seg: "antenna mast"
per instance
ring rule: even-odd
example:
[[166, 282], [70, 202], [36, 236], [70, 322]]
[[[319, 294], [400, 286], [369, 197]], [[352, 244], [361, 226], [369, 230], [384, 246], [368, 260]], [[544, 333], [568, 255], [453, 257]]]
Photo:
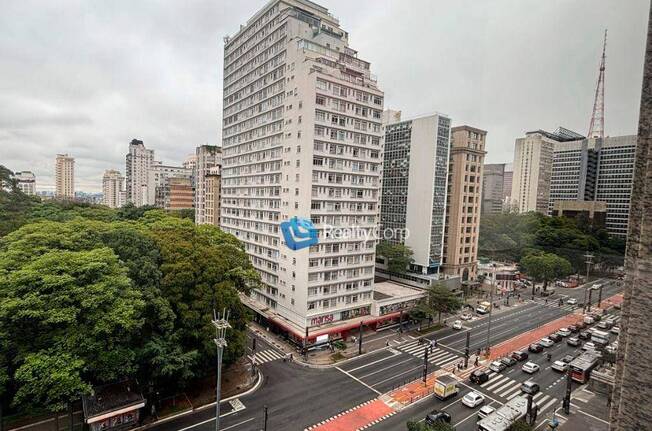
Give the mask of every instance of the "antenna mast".
[[605, 65], [606, 53], [607, 31], [605, 28], [604, 37], [603, 49], [599, 71], [599, 75], [595, 95], [593, 109], [589, 130], [587, 137], [592, 138], [600, 138], [602, 141], [604, 137], [604, 85]]

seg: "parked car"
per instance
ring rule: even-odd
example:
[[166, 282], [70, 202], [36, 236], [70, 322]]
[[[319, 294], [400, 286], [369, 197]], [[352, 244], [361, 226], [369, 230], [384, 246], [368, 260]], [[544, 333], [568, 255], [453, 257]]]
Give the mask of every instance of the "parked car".
[[528, 359], [528, 353], [524, 351], [516, 351], [511, 354], [511, 357], [517, 360], [518, 361], [523, 361]]
[[542, 352], [543, 351], [543, 347], [542, 345], [537, 343], [534, 343], [529, 345], [528, 350], [529, 352], [538, 353]]
[[468, 312], [465, 312], [460, 315], [460, 319], [465, 320], [470, 320], [472, 318], [472, 314]]
[[604, 330], [610, 330], [613, 325], [607, 320], [602, 320], [604, 321], [600, 321], [597, 325], [598, 328]]
[[595, 318], [592, 316], [589, 315], [584, 317], [584, 323], [586, 323], [588, 325], [595, 323]]
[[567, 344], [571, 346], [576, 347], [580, 346], [581, 342], [579, 338], [575, 337], [569, 337], [566, 342], [567, 342]]
[[539, 384], [531, 380], [527, 381], [523, 382], [521, 386], [521, 391], [524, 393], [534, 395], [538, 393], [540, 389]]
[[553, 363], [551, 367], [554, 370], [562, 372], [566, 372], [568, 369], [569, 364], [563, 361], [559, 360]]
[[482, 370], [477, 370], [472, 373], [470, 377], [470, 381], [473, 383], [477, 384], [481, 384], [488, 381], [489, 379], [489, 375], [486, 369]]
[[554, 343], [551, 339], [547, 338], [543, 338], [537, 343], [545, 347], [550, 347], [554, 345]]
[[489, 369], [497, 373], [499, 373], [508, 367], [501, 361], [497, 360], [498, 361], [494, 361], [489, 365]]
[[570, 328], [560, 328], [557, 332], [560, 336], [565, 337], [569, 336], [571, 333], [572, 332], [568, 329]]
[[435, 425], [439, 423], [451, 423], [452, 418], [450, 414], [443, 410], [432, 410], [426, 417], [424, 422], [428, 425]]
[[547, 337], [555, 342], [559, 342], [562, 340], [562, 336], [560, 334], [556, 333], [552, 333]]
[[532, 374], [537, 372], [540, 370], [540, 366], [538, 364], [531, 362], [526, 362], [522, 367], [522, 371], [527, 372], [525, 373]]
[[577, 305], [578, 302], [576, 298], [570, 298], [566, 300], [566, 303], [569, 305]]
[[579, 332], [580, 328], [576, 325], [570, 325], [568, 328], [571, 333], [575, 333]]
[[613, 345], [608, 345], [605, 349], [605, 351], [609, 353], [614, 354], [616, 353], [618, 346], [615, 344], [611, 344]]
[[517, 360], [510, 356], [511, 357], [504, 357], [500, 360], [506, 367], [510, 367], [516, 364], [517, 362]]
[[491, 407], [492, 406], [485, 405], [480, 408], [478, 412], [478, 420], [483, 419], [491, 414], [495, 411], [495, 408]]
[[597, 351], [597, 347], [594, 343], [589, 341], [584, 343], [581, 348], [583, 350], [590, 350]]
[[453, 329], [460, 330], [462, 329], [462, 321], [460, 320], [455, 320], [452, 326]]
[[575, 356], [568, 354], [570, 355], [566, 355], [560, 360], [562, 361], [568, 364], [568, 363], [572, 362], [575, 358]]
[[613, 334], [619, 335], [620, 333], [620, 328], [617, 326], [613, 326], [615, 327], [611, 328], [610, 332]]
[[463, 404], [469, 407], [474, 408], [479, 405], [483, 403], [484, 403], [485, 399], [484, 396], [477, 392], [473, 391], [468, 393], [462, 398], [462, 404]]
[[582, 331], [578, 334], [578, 338], [582, 339], [583, 340], [590, 340], [591, 336], [591, 333], [588, 331]]

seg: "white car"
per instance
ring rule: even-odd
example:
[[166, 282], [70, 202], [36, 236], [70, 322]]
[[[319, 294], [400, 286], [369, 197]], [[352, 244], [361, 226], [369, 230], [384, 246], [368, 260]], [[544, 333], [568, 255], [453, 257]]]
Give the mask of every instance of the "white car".
[[464, 396], [462, 400], [462, 403], [467, 406], [473, 408], [483, 403], [485, 399], [484, 396], [476, 392], [472, 391]]
[[576, 298], [568, 298], [570, 299], [566, 300], [566, 304], [571, 305], [577, 305], [578, 301]]
[[494, 373], [499, 373], [505, 369], [507, 367], [506, 366], [503, 362], [499, 361], [493, 361], [489, 366], [489, 368], [490, 370], [496, 372]]
[[581, 348], [583, 350], [591, 350], [595, 351], [597, 350], [597, 346], [592, 342], [587, 342], [583, 344]]
[[486, 405], [482, 407], [481, 407], [479, 411], [478, 412], [478, 418], [481, 419], [485, 418], [486, 417], [493, 413], [495, 410], [493, 407]]
[[460, 330], [462, 329], [462, 321], [460, 320], [455, 320], [452, 326], [453, 329]]
[[588, 325], [595, 323], [595, 319], [591, 316], [585, 316], [584, 319], [584, 323], [586, 323]]
[[547, 337], [542, 339], [537, 343], [545, 347], [550, 347], [554, 345], [556, 343]]
[[556, 361], [552, 364], [551, 368], [554, 370], [562, 372], [566, 372], [568, 368], [568, 364], [566, 362], [560, 361]]
[[556, 332], [563, 337], [568, 337], [571, 333], [571, 331], [567, 328], [563, 327], [565, 328], [561, 328]]
[[470, 320], [472, 317], [471, 313], [465, 312], [460, 315], [460, 319], [465, 320]]
[[539, 371], [541, 367], [537, 364], [532, 362], [526, 362], [522, 367], [523, 371], [529, 374], [533, 374]]

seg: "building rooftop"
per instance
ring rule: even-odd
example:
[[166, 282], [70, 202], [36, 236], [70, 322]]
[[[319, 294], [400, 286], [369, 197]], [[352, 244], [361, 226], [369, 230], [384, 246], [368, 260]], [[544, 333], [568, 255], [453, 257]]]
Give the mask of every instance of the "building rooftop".
[[407, 286], [390, 281], [383, 281], [374, 284], [374, 300], [385, 300], [405, 298], [412, 297], [416, 295], [420, 296], [424, 294], [423, 290]]

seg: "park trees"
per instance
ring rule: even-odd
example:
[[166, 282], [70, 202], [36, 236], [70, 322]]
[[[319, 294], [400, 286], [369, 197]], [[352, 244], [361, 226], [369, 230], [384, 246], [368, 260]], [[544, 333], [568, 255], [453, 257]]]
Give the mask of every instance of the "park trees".
[[441, 317], [442, 313], [453, 313], [459, 310], [463, 304], [462, 300], [442, 284], [438, 283], [431, 286], [427, 289], [427, 295], [424, 302], [423, 302], [417, 307], [428, 316], [438, 315], [438, 323], [441, 324]]
[[546, 290], [549, 282], [569, 275], [572, 271], [572, 267], [569, 261], [564, 258], [552, 253], [540, 252], [534, 252], [521, 259], [520, 264], [524, 271], [537, 282], [543, 282], [543, 289]]
[[395, 273], [405, 273], [409, 266], [413, 261], [412, 254], [413, 256], [413, 251], [407, 246], [403, 244], [393, 244], [386, 241], [382, 241], [377, 245], [376, 252], [377, 254], [387, 259], [389, 271]]

